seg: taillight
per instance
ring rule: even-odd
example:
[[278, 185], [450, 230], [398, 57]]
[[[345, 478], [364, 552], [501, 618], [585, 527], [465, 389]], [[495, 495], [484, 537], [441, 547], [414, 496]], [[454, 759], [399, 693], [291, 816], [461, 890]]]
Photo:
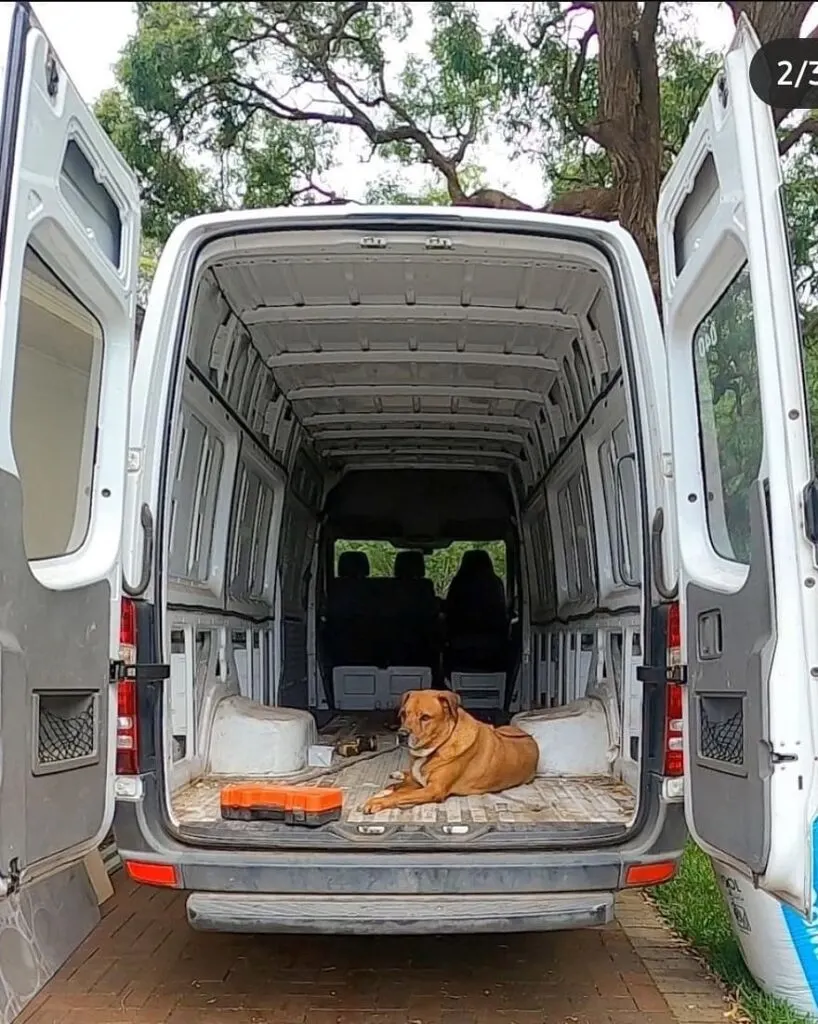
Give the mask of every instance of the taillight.
[[675, 602], [669, 606], [667, 621], [666, 661], [667, 667], [674, 667], [680, 665], [682, 660], [681, 653], [681, 630], [680, 607], [679, 602]]
[[683, 697], [681, 684], [668, 682], [666, 687], [665, 737], [664, 776], [682, 776], [684, 772], [683, 725]]
[[[117, 707], [116, 772], [120, 775], [138, 775], [138, 725], [136, 681], [132, 679], [123, 679], [118, 682], [117, 695]], [[119, 646], [120, 661], [125, 665], [135, 665], [137, 656], [137, 625], [135, 604], [131, 599], [123, 598], [121, 604], [121, 612]]]
[[[684, 775], [683, 716], [683, 691], [680, 683], [668, 681], [666, 685], [665, 708], [664, 776], [678, 777]], [[666, 664], [668, 668], [674, 668], [682, 664], [680, 607], [677, 601], [669, 608], [667, 623]]]

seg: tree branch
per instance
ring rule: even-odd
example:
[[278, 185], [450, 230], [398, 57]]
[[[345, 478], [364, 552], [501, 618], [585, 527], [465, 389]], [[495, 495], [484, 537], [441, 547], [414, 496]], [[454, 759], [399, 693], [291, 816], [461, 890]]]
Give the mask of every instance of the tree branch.
[[807, 136], [818, 136], [818, 118], [810, 117], [804, 120], [782, 136], [779, 142], [779, 154], [784, 157], [801, 139]]
[[582, 75], [584, 71], [587, 58], [587, 52], [590, 42], [597, 34], [595, 20], [581, 38], [576, 59], [568, 76], [567, 91], [567, 103], [576, 106], [579, 101]]
[[331, 56], [333, 45], [339, 42], [344, 35], [350, 23], [357, 15], [365, 12], [369, 6], [368, 0], [357, 0], [338, 12], [334, 23], [321, 45], [321, 51], [326, 59]]
[[544, 43], [549, 31], [564, 22], [567, 16], [578, 11], [594, 11], [594, 5], [593, 0], [577, 0], [577, 2], [571, 3], [568, 8], [562, 11], [554, 18], [544, 22], [539, 27], [535, 37], [526, 36], [525, 39], [528, 46], [533, 50], [539, 50]]
[[323, 197], [324, 202], [313, 202], [308, 205], [321, 206], [330, 206], [351, 204], [360, 205], [356, 200], [352, 200], [338, 195], [334, 190], [327, 189], [314, 183], [310, 180], [306, 185], [300, 188], [292, 190], [289, 195], [287, 201], [284, 205], [294, 205], [298, 199], [315, 194]]
[[656, 123], [661, 134], [660, 90], [656, 44], [656, 37], [659, 21], [661, 0], [646, 0], [637, 27], [635, 45], [639, 79], [641, 100], [647, 117]]
[[[465, 196], [456, 170], [476, 137], [476, 126], [471, 125], [465, 134], [460, 136], [458, 148], [450, 157], [440, 151], [429, 134], [421, 129], [405, 107], [387, 89], [385, 60], [382, 53], [372, 69], [377, 78], [380, 94], [374, 99], [363, 99], [350, 82], [341, 77], [331, 64], [332, 43], [345, 33], [355, 16], [366, 10], [369, 4], [361, 0], [346, 7], [340, 12], [328, 33], [321, 36], [311, 31], [311, 26], [301, 26], [313, 38], [314, 48], [300, 44], [291, 34], [276, 30], [272, 33], [279, 43], [295, 54], [317, 73], [321, 81], [346, 114], [307, 112], [288, 107], [284, 113], [284, 104], [272, 97], [278, 114], [291, 120], [308, 120], [359, 128], [373, 148], [396, 143], [411, 143], [419, 148], [425, 162], [443, 174], [452, 201], [458, 201]], [[367, 111], [383, 105], [402, 123], [386, 128], [379, 127]], [[260, 91], [258, 86], [247, 83], [248, 87]]]

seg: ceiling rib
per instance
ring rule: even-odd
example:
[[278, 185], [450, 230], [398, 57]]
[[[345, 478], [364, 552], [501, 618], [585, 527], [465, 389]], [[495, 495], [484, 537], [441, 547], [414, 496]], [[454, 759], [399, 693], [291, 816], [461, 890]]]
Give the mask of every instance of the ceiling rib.
[[410, 325], [430, 321], [441, 323], [473, 324], [479, 326], [540, 327], [579, 331], [580, 327], [577, 316], [557, 310], [536, 310], [494, 306], [430, 305], [413, 305], [408, 303], [352, 305], [347, 302], [304, 306], [286, 305], [248, 309], [242, 312], [242, 320], [249, 327], [273, 322], [284, 325], [329, 323], [339, 321], [349, 324], [351, 316], [357, 325], [387, 321], [393, 323]]
[[267, 364], [271, 369], [298, 368], [309, 366], [357, 364], [361, 365], [364, 361], [367, 366], [381, 364], [425, 364], [466, 366], [470, 365], [524, 369], [554, 373], [559, 369], [555, 359], [542, 355], [530, 355], [500, 352], [492, 353], [473, 351], [454, 352], [443, 350], [409, 350], [405, 348], [390, 350], [368, 350], [364, 353], [359, 349], [327, 350], [303, 352], [286, 352], [267, 358]]
[[403, 429], [371, 429], [360, 430], [355, 427], [346, 429], [319, 431], [311, 434], [315, 441], [323, 443], [339, 440], [359, 441], [357, 440], [399, 439], [415, 437], [454, 440], [464, 438], [482, 440], [492, 440], [517, 444], [525, 443], [526, 438], [511, 432], [503, 432], [472, 430], [468, 431], [449, 429], [439, 430], [413, 427], [408, 423]]
[[364, 398], [379, 396], [411, 397], [416, 395], [420, 397], [461, 397], [491, 400], [496, 399], [527, 402], [543, 403], [543, 392], [521, 388], [496, 388], [462, 384], [454, 381], [447, 385], [374, 383], [335, 384], [297, 387], [286, 392], [286, 398], [292, 402], [321, 399], [353, 397]]
[[527, 430], [532, 428], [532, 420], [524, 417], [487, 413], [482, 415], [473, 413], [453, 413], [443, 409], [439, 412], [408, 411], [402, 413], [394, 411], [374, 412], [317, 413], [303, 417], [302, 423], [312, 433], [321, 428], [347, 424], [354, 420], [355, 425], [367, 427], [371, 425], [384, 426], [404, 425], [408, 422], [440, 426], [450, 424], [456, 429], [463, 425], [516, 428]]

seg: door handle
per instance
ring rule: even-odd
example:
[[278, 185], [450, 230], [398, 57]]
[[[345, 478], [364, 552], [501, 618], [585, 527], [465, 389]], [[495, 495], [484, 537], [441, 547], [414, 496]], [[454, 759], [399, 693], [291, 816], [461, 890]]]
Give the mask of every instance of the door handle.
[[653, 581], [657, 594], [666, 601], [675, 601], [678, 597], [678, 582], [669, 588], [665, 583], [662, 539], [665, 517], [664, 508], [658, 507], [654, 516], [651, 527], [651, 557]]
[[703, 660], [713, 660], [721, 657], [723, 644], [722, 639], [722, 617], [719, 608], [700, 613], [698, 617], [698, 655]]
[[147, 589], [151, 579], [154, 542], [154, 526], [152, 513], [147, 503], [143, 503], [140, 512], [140, 522], [143, 534], [142, 557], [141, 571], [138, 583], [134, 587], [130, 585], [123, 571], [122, 578], [122, 590], [128, 597], [135, 598], [141, 597]]

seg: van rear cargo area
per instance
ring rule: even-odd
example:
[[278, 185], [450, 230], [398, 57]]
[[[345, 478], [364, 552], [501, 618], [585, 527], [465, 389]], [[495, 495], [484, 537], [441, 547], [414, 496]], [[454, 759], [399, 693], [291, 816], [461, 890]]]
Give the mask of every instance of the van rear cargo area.
[[[334, 752], [331, 766], [305, 769], [298, 773], [269, 780], [280, 786], [306, 787], [321, 786], [342, 788], [344, 796], [342, 822], [349, 824], [380, 824], [441, 827], [495, 825], [507, 828], [552, 825], [627, 825], [633, 819], [636, 803], [635, 796], [625, 783], [605, 775], [581, 777], [539, 776], [530, 784], [500, 793], [465, 797], [451, 797], [441, 804], [427, 804], [412, 808], [394, 808], [371, 815], [362, 814], [364, 801], [395, 782], [395, 773], [411, 771], [411, 757], [405, 747], [398, 745], [394, 727], [395, 715], [365, 714], [334, 716], [318, 733], [318, 744], [333, 746], [358, 736], [374, 737], [378, 749], [347, 758]], [[172, 803], [173, 814], [181, 826], [221, 823], [220, 792], [224, 786], [265, 781], [258, 776], [239, 777], [205, 774], [174, 793]]]
[[[388, 845], [423, 838], [491, 845], [559, 842], [568, 835], [616, 841], [636, 823], [644, 779], [643, 691], [636, 671], [644, 656], [640, 463], [618, 309], [606, 259], [595, 246], [562, 238], [452, 228], [444, 240], [395, 225], [374, 233], [298, 230], [235, 243], [201, 271], [190, 321], [178, 416], [168, 457], [166, 645], [170, 648], [165, 727], [165, 789], [170, 826], [183, 841], [264, 848], [301, 841]], [[363, 815], [362, 805], [411, 766], [392, 729], [403, 692], [452, 689], [470, 714], [529, 730], [541, 750], [536, 779], [513, 791]], [[341, 788], [341, 819], [306, 828], [253, 816], [221, 818], [220, 791], [242, 781]], [[377, 735], [378, 750], [307, 769], [309, 748], [334, 745], [362, 732]]]

